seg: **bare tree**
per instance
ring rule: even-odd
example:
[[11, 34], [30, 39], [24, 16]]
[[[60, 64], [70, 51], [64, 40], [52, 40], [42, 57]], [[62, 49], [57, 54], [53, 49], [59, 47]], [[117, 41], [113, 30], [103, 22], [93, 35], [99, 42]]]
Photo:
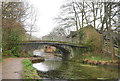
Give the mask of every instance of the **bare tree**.
[[37, 18], [36, 11], [33, 10], [33, 8], [31, 8], [30, 21], [29, 25], [28, 25], [30, 28], [29, 33], [30, 31], [30, 36], [28, 40], [31, 40], [32, 33], [34, 32], [36, 31], [34, 31]]
[[26, 32], [30, 33], [29, 34], [28, 40], [31, 40], [32, 34], [34, 32], [36, 32], [36, 26], [37, 16], [37, 12], [33, 6], [28, 4], [26, 1], [26, 7], [25, 5], [26, 10], [26, 14], [24, 19], [23, 20], [25, 23], [24, 22], [25, 26]]

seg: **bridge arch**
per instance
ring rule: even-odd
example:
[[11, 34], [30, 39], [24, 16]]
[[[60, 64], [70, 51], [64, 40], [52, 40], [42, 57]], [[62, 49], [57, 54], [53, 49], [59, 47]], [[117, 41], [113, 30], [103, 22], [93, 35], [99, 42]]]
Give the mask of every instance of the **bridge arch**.
[[68, 46], [64, 46], [51, 44], [25, 44], [23, 45], [22, 45], [20, 50], [22, 53], [26, 53], [27, 55], [27, 53], [32, 54], [34, 50], [38, 49], [40, 45], [46, 45], [53, 46], [61, 50], [63, 55], [62, 54], [62, 59], [65, 60], [71, 60], [69, 59], [73, 58], [74, 55], [73, 54], [72, 47]]
[[31, 52], [32, 54], [33, 50], [37, 49], [40, 45], [46, 45], [53, 46], [59, 49], [63, 52], [63, 60], [69, 60], [75, 56], [73, 52], [73, 48], [75, 47], [80, 48], [87, 48], [82, 46], [76, 45], [65, 43], [51, 42], [26, 42], [22, 43], [18, 43], [21, 45], [23, 46], [21, 46], [23, 50], [20, 51]]
[[69, 60], [74, 57], [73, 51], [72, 47], [68, 46], [70, 47], [66, 46], [63, 46], [55, 45], [51, 45], [49, 46], [53, 46], [61, 50], [63, 55], [63, 60]]

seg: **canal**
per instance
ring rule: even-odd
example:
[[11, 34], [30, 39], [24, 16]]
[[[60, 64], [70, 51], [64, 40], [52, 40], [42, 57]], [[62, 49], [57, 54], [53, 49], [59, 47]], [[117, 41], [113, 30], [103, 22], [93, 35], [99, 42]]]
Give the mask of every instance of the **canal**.
[[116, 79], [120, 78], [120, 75], [117, 73], [120, 73], [120, 71], [118, 67], [108, 66], [101, 66], [85, 64], [79, 63], [68, 61], [63, 61], [61, 57], [54, 56], [54, 54], [50, 53], [44, 53], [39, 51], [35, 52], [38, 54], [36, 55], [39, 55], [45, 58], [45, 61], [44, 62], [34, 63], [33, 62], [33, 66], [37, 71], [39, 75], [42, 79]]

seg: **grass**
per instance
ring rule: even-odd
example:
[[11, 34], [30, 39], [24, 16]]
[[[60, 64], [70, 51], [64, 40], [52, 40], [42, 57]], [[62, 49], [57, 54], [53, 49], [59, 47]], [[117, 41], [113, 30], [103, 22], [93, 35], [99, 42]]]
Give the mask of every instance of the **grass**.
[[3, 60], [11, 57], [14, 58], [16, 58], [16, 56], [0, 56], [0, 62], [3, 62]]
[[0, 63], [3, 62], [2, 57], [0, 57]]
[[111, 59], [102, 58], [97, 56], [93, 56], [86, 58], [90, 60], [103, 61], [110, 61]]
[[104, 61], [111, 61], [111, 60], [110, 56], [102, 56], [101, 54], [97, 54], [89, 53], [91, 54], [87, 54], [89, 55], [84, 57], [89, 60]]
[[85, 59], [96, 61], [112, 61], [111, 57], [109, 56], [103, 56], [100, 54], [89, 53], [85, 53], [88, 55], [82, 56], [84, 55], [79, 55], [76, 57], [72, 59], [72, 61], [77, 62], [81, 62]]
[[23, 75], [24, 79], [41, 79], [38, 75], [36, 70], [35, 69], [34, 67], [33, 69], [32, 63], [29, 59], [25, 59], [23, 60], [24, 70]]

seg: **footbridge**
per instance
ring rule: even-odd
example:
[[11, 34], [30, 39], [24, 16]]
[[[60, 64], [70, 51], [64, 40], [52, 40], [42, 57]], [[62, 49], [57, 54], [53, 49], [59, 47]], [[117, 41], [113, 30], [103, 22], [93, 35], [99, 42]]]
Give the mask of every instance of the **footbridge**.
[[73, 58], [75, 56], [73, 52], [73, 48], [87, 48], [85, 46], [78, 44], [71, 43], [67, 42], [55, 41], [44, 41], [46, 40], [42, 41], [44, 40], [40, 41], [42, 40], [37, 41], [39, 40], [35, 41], [31, 40], [33, 41], [24, 41], [18, 44], [21, 45], [22, 49], [21, 51], [32, 52], [34, 52], [32, 51], [36, 49], [40, 47], [38, 46], [45, 45], [53, 46], [61, 50], [63, 55], [63, 59], [65, 60], [69, 60]]

